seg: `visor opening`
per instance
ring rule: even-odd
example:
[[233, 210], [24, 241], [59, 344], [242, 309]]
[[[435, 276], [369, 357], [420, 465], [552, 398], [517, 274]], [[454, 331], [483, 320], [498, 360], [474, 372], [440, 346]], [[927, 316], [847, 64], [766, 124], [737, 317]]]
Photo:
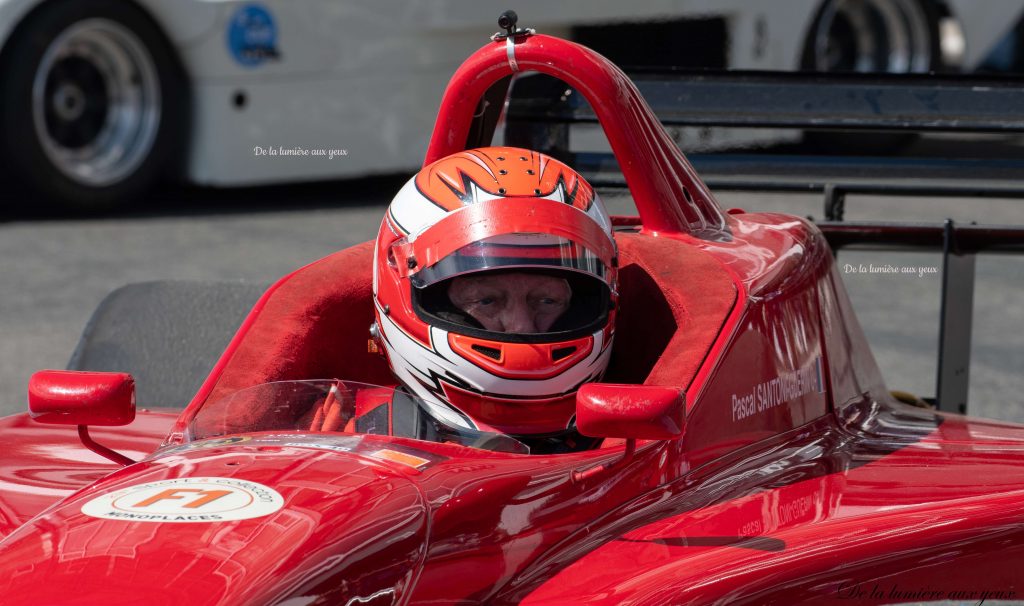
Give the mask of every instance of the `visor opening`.
[[[490, 276], [514, 273], [524, 273], [549, 275], [563, 279], [569, 284], [571, 296], [568, 308], [550, 327], [546, 332], [528, 333], [512, 333], [487, 330], [467, 312], [455, 306], [449, 297], [448, 291], [452, 281], [471, 274], [464, 274], [421, 288], [412, 286], [412, 297], [413, 307], [418, 317], [429, 325], [454, 333], [498, 342], [517, 343], [540, 343], [567, 340], [592, 334], [605, 326], [611, 306], [611, 290], [604, 281], [592, 275], [570, 270], [529, 267], [525, 268], [507, 268], [499, 270], [484, 270]], [[473, 349], [479, 353], [495, 360], [499, 360], [502, 352], [498, 349], [474, 344]], [[576, 347], [564, 347], [552, 351], [553, 362], [574, 355]]]

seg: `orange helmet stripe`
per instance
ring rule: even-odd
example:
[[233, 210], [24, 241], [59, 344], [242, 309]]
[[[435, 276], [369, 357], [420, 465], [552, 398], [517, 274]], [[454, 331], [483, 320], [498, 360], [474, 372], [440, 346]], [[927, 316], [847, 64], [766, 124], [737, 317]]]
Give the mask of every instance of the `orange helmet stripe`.
[[422, 195], [444, 210], [451, 211], [478, 201], [478, 192], [485, 192], [489, 197], [550, 197], [561, 190], [560, 198], [564, 202], [585, 211], [589, 208], [594, 198], [593, 189], [570, 168], [557, 160], [547, 159], [536, 153], [512, 148], [489, 148], [485, 150], [468, 150], [442, 159], [421, 171], [416, 175], [416, 187]]
[[549, 200], [510, 199], [481, 202], [449, 214], [419, 235], [412, 242], [398, 241], [391, 249], [397, 261], [397, 272], [403, 277], [413, 274], [421, 268], [430, 266], [465, 246], [492, 236], [519, 233], [540, 232], [563, 237], [582, 245], [595, 254], [607, 266], [612, 266], [615, 253], [615, 241], [593, 221], [579, 221], [579, 211]]

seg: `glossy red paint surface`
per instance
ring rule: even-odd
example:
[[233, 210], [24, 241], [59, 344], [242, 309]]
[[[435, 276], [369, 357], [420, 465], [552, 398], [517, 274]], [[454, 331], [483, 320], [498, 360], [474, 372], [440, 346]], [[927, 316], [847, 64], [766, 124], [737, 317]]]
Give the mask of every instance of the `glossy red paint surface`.
[[89, 372], [54, 370], [42, 370], [33, 374], [28, 383], [28, 400], [30, 414], [35, 421], [48, 424], [117, 426], [130, 424], [135, 416], [135, 397], [134, 380], [130, 374], [110, 372]]
[[597, 437], [604, 437], [667, 440], [682, 437], [685, 427], [685, 403], [680, 389], [668, 387], [593, 383], [583, 385], [577, 393], [577, 427], [582, 434]]
[[[515, 37], [514, 56], [519, 71], [536, 71], [559, 78], [580, 91], [593, 107], [616, 157], [627, 160], [620, 165], [646, 229], [657, 233], [692, 233], [712, 235], [726, 231], [726, 216], [677, 146], [663, 129], [632, 82], [613, 64], [593, 51], [568, 41], [543, 35]], [[453, 75], [442, 100], [433, 136], [429, 145], [424, 166], [463, 149], [478, 101], [490, 86], [500, 79], [514, 74], [505, 40], [485, 46], [471, 56]]]
[[[368, 436], [253, 436], [237, 445], [214, 441], [165, 450], [150, 460], [110, 475], [9, 536], [0, 551], [0, 569], [17, 572], [0, 586], [15, 604], [50, 603], [74, 584], [82, 592], [82, 604], [106, 594], [129, 602], [151, 596], [200, 604], [269, 603], [308, 591], [336, 599], [377, 594], [392, 596], [395, 603], [609, 603], [646, 595], [644, 603], [702, 603], [725, 596], [749, 601], [829, 598], [843, 582], [880, 583], [895, 570], [910, 570], [900, 577], [951, 589], [962, 575], [929, 576], [992, 549], [992, 541], [1019, 546], [1024, 444], [1019, 427], [951, 418], [937, 427], [931, 413], [883, 412], [870, 432], [858, 436], [828, 418], [777, 440], [737, 450], [716, 464], [672, 478], [664, 462], [670, 441], [647, 444], [627, 467], [577, 483], [570, 474], [593, 461], [613, 462], [618, 451], [542, 457], [500, 455], [463, 448]], [[81, 505], [96, 495], [154, 480], [208, 476], [246, 479], [273, 488], [284, 497], [285, 508], [268, 516], [235, 522], [184, 524], [100, 520], [81, 514]], [[373, 456], [380, 448], [398, 448], [433, 460], [421, 470]], [[999, 563], [985, 567], [988, 587], [1015, 587], [1017, 568]], [[349, 446], [351, 451], [328, 450], [332, 442]]]
[[[664, 258], [645, 259], [651, 311], [660, 300], [673, 333], [643, 382], [659, 393], [685, 393], [684, 437], [643, 443], [628, 458], [618, 442], [593, 451], [554, 455], [516, 455], [386, 436], [265, 432], [176, 444], [278, 287], [262, 299], [163, 448], [155, 445], [172, 423], [168, 415], [143, 414], [127, 429], [96, 432], [97, 440], [143, 461], [121, 469], [86, 453], [70, 429], [33, 425], [23, 416], [0, 421], [7, 450], [0, 501], [6, 537], [0, 545], [0, 591], [7, 604], [185, 603], [199, 605], [306, 603], [415, 604], [752, 604], [916, 602], [984, 591], [1018, 599], [1024, 596], [1024, 427], [912, 409], [891, 399], [854, 315], [827, 245], [815, 227], [799, 218], [772, 214], [723, 215], [627, 80], [605, 60], [571, 43], [540, 36], [516, 40], [517, 65], [562, 77], [588, 96], [609, 134], [642, 216], [638, 238], [661, 238], [680, 249], [701, 273], [679, 281]], [[461, 149], [477, 99], [489, 84], [510, 72], [506, 45], [501, 42], [485, 46], [459, 70], [446, 94], [427, 161]], [[632, 399], [617, 412], [657, 418], [684, 412], [673, 399], [642, 412]], [[684, 289], [714, 286], [727, 294], [710, 310]], [[694, 334], [715, 330], [690, 357], [693, 372], [676, 368]], [[227, 507], [237, 486], [258, 486], [253, 502]], [[941, 596], [902, 598], [921, 589]], [[643, 343], [625, 355], [643, 356]]]
[[[815, 429], [742, 460], [734, 457], [688, 488], [659, 488], [633, 507], [612, 513], [616, 518], [605, 534], [580, 538], [596, 547], [553, 576], [521, 603], [528, 604], [591, 603], [596, 604], [703, 604], [719, 601], [744, 604], [919, 602], [923, 599], [898, 599], [900, 594], [928, 588], [942, 599], [959, 592], [984, 591], [1022, 596], [1019, 566], [1024, 548], [1021, 457], [1024, 448], [1019, 427], [951, 418], [919, 440], [892, 451], [904, 439], [896, 436], [925, 419], [927, 413], [908, 418], [882, 411], [889, 418], [868, 437], [815, 423]], [[961, 434], [971, 435], [971, 444], [962, 441]]]
[[[42, 510], [84, 487], [117, 470], [120, 466], [88, 450], [80, 443], [75, 426], [42, 425], [32, 420], [27, 413], [0, 419], [0, 432], [3, 442], [0, 472], [0, 537], [4, 537]], [[92, 431], [92, 438], [131, 457], [141, 459], [158, 448], [179, 413], [139, 411], [134, 422], [127, 426], [110, 429], [97, 428]]]

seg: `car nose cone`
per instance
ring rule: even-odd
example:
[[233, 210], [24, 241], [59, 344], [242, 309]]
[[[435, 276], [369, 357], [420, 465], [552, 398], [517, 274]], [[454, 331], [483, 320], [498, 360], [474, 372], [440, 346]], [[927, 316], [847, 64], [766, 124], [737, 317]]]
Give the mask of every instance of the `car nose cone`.
[[[0, 569], [10, 572], [0, 583], [5, 604], [182, 603], [208, 605], [277, 603], [300, 597], [348, 604], [370, 599], [396, 604], [412, 584], [425, 556], [429, 513], [420, 491], [408, 477], [387, 464], [349, 453], [319, 451], [308, 447], [246, 447], [185, 449], [126, 468], [62, 502], [9, 536], [0, 546]], [[74, 596], [65, 594], [68, 586], [78, 587]]]

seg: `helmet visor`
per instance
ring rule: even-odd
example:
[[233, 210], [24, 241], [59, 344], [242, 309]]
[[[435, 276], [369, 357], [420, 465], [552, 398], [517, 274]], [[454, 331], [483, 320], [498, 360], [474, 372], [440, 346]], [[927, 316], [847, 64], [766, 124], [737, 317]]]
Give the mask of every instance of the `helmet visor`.
[[486, 270], [511, 269], [544, 269], [567, 270], [587, 274], [607, 283], [607, 268], [598, 256], [583, 245], [562, 237], [540, 233], [519, 233], [491, 237], [464, 246], [432, 265], [424, 268], [409, 277], [415, 288], [424, 288], [461, 275]]

